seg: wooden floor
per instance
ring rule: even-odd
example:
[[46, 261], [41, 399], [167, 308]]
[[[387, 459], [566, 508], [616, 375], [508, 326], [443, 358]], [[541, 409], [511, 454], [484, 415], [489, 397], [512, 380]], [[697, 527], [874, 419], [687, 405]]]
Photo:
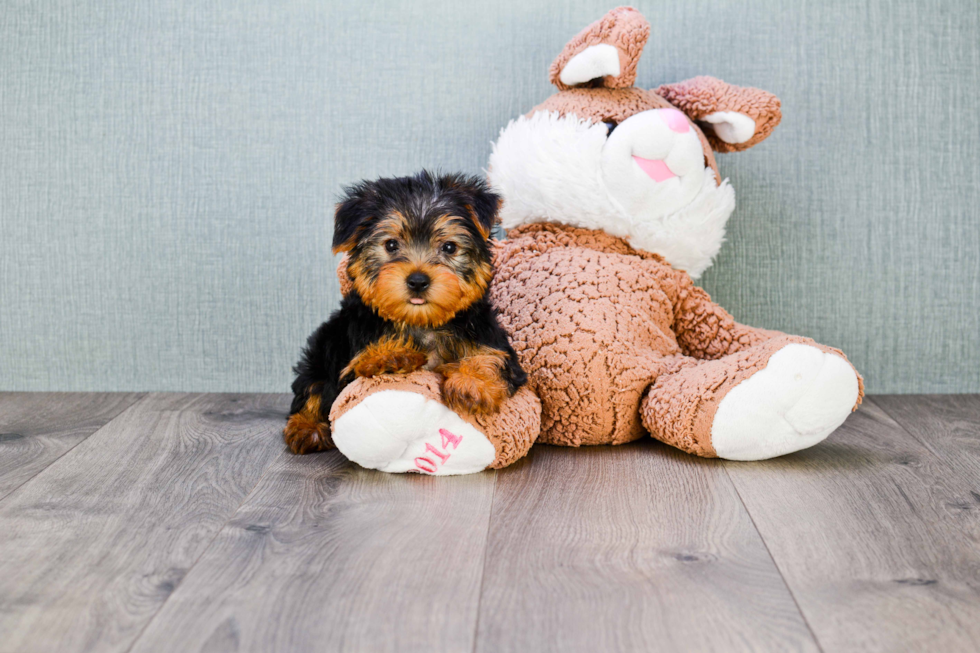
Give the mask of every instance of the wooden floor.
[[0, 394], [0, 651], [482, 651], [980, 651], [980, 396], [871, 397], [828, 441], [805, 452], [762, 463], [731, 463], [690, 457], [651, 440], [623, 446], [574, 449], [539, 446], [522, 462], [500, 472], [448, 478], [384, 474], [358, 468], [334, 452], [296, 458], [285, 451], [279, 435], [289, 401], [285, 395]]

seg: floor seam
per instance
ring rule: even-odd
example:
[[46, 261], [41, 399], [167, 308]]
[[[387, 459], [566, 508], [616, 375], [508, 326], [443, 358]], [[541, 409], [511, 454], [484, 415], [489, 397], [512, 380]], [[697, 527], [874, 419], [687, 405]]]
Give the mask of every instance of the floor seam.
[[63, 452], [34, 474], [15, 487], [11, 488], [7, 493], [0, 498], [0, 505], [22, 487], [33, 480], [46, 471], [62, 458], [84, 443], [90, 438], [100, 432], [128, 412], [144, 402], [151, 393], [132, 393], [140, 395], [136, 400], [107, 422], [79, 441]]
[[478, 639], [482, 601], [488, 558], [490, 539], [490, 535], [493, 518], [499, 470], [493, 470], [494, 480], [493, 489], [488, 517], [483, 558], [476, 610], [476, 614], [472, 652], [476, 653], [478, 643]]
[[[880, 410], [890, 419], [903, 431], [916, 442], [922, 446], [928, 451], [941, 463], [945, 462], [942, 455], [933, 449], [927, 441], [919, 437], [905, 426], [903, 422], [899, 420], [898, 416], [892, 414], [883, 404], [876, 401], [874, 396], [866, 396], [866, 400]], [[912, 396], [924, 396], [922, 395], [909, 395]]]
[[[879, 409], [915, 442], [919, 444], [935, 457], [937, 463], [950, 470], [950, 465], [942, 454], [932, 448], [927, 441], [919, 437], [912, 430], [908, 429], [903, 421], [899, 421], [899, 417], [889, 412], [883, 404], [876, 401], [874, 396], [866, 396], [870, 403]], [[909, 504], [913, 515], [920, 520], [920, 524], [925, 522], [917, 513], [906, 497], [900, 486], [896, 485], [896, 487]], [[969, 631], [954, 612], [948, 613], [964, 633]], [[913, 397], [945, 396], [943, 395], [905, 395]]]
[[727, 466], [723, 464], [723, 468], [745, 512], [749, 518], [773, 565], [779, 575], [806, 627], [819, 651], [823, 652], [824, 650], [817, 636], [783, 572], [776, 560], [755, 520], [741, 495], [736, 483], [732, 477]]
[[153, 615], [140, 630], [126, 649], [126, 653], [132, 650], [142, 637], [147, 629], [156, 619], [175, 594], [179, 591], [180, 587], [196, 566], [213, 545], [216, 540], [238, 513], [243, 505], [248, 501], [276, 463], [286, 455], [287, 451], [283, 449], [278, 455], [272, 458], [253, 486], [227, 518], [216, 530], [214, 535], [177, 583], [166, 599], [160, 605]]

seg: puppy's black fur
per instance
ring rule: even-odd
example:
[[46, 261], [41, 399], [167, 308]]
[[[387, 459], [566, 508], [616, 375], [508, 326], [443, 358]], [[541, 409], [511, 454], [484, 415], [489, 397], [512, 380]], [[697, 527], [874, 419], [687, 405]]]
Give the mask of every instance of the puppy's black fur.
[[[318, 388], [322, 407], [326, 413], [339, 393], [354, 378], [350, 375], [341, 379], [341, 373], [350, 362], [354, 353], [392, 332], [391, 324], [381, 318], [360, 299], [355, 291], [343, 299], [340, 308], [324, 323], [310, 335], [299, 362], [293, 369], [297, 376], [292, 385], [294, 395], [289, 414], [299, 413], [308, 401], [310, 388]], [[451, 320], [446, 326], [456, 338], [470, 340], [507, 353], [506, 378], [511, 394], [527, 382], [526, 374], [520, 366], [506, 334], [497, 321], [496, 312], [485, 297]]]
[[[295, 371], [290, 420], [283, 435], [294, 453], [306, 453], [330, 447], [328, 415], [332, 404], [343, 388], [355, 378], [359, 370], [406, 371], [420, 367], [440, 371], [458, 382], [446, 387], [447, 400], [453, 408], [467, 410], [467, 398], [479, 405], [482, 384], [504, 388], [510, 397], [527, 379], [485, 293], [492, 273], [489, 237], [500, 199], [478, 179], [454, 175], [435, 177], [424, 171], [416, 176], [364, 182], [347, 189], [345, 199], [338, 205], [334, 237], [334, 250], [349, 252], [348, 271], [355, 286], [342, 301], [339, 309], [310, 336]], [[404, 288], [411, 273], [429, 277], [432, 285], [421, 292]], [[495, 398], [469, 412], [494, 412], [502, 396], [498, 388]], [[399, 352], [405, 350], [415, 362], [403, 369]], [[372, 352], [371, 367], [362, 366], [364, 352]], [[495, 370], [495, 378], [488, 378], [487, 369]]]

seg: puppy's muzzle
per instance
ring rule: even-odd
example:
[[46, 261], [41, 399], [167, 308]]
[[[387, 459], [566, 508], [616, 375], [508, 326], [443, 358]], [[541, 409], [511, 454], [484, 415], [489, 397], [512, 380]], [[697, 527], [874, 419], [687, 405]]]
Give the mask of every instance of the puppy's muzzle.
[[419, 271], [415, 271], [406, 278], [406, 284], [410, 291], [417, 294], [421, 294], [430, 286], [431, 280], [429, 276]]

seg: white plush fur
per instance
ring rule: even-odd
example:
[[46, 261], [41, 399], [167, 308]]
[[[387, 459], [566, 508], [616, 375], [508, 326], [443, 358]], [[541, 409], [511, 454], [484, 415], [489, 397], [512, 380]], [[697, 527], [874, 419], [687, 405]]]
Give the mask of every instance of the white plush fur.
[[560, 81], [569, 86], [584, 83], [596, 78], [608, 76], [618, 77], [620, 73], [620, 65], [619, 52], [616, 47], [606, 44], [597, 44], [587, 48], [570, 59], [563, 68], [559, 76]]
[[731, 389], [719, 405], [713, 421], [711, 435], [712, 443], [719, 458], [744, 461], [768, 459], [811, 447], [824, 439], [844, 422], [857, 400], [858, 382], [854, 370], [843, 358], [804, 344], [789, 344], [770, 357], [766, 367]]
[[[695, 131], [689, 127], [686, 131], [675, 131], [665, 118], [672, 117], [688, 125], [688, 119], [679, 111], [660, 109], [641, 112], [621, 122], [608, 137], [601, 154], [601, 168], [606, 192], [625, 213], [631, 216], [635, 225], [659, 224], [659, 221], [691, 204], [703, 189], [706, 175], [712, 177], [712, 184], [716, 186], [713, 172], [705, 166], [703, 146]], [[636, 157], [661, 161], [674, 176], [657, 182], [637, 164]]]
[[508, 229], [524, 224], [544, 221], [603, 231], [625, 238], [636, 248], [662, 255], [670, 264], [696, 278], [708, 267], [724, 241], [725, 225], [735, 206], [734, 191], [725, 179], [719, 186], [712, 170], [705, 169], [699, 189], [690, 203], [667, 214], [654, 217], [649, 211], [628, 212], [610, 191], [604, 179], [602, 158], [607, 142], [607, 128], [571, 114], [563, 117], [556, 113], [537, 112], [531, 118], [521, 117], [508, 123], [493, 146], [488, 173], [491, 183], [504, 199], [501, 214], [502, 225]]
[[726, 143], [737, 144], [747, 142], [755, 135], [756, 122], [749, 116], [737, 112], [727, 111], [719, 111], [702, 118], [706, 122], [712, 124], [717, 137]]
[[[478, 430], [444, 405], [412, 392], [388, 390], [373, 393], [335, 421], [332, 428], [332, 440], [344, 456], [363, 467], [394, 473], [414, 471], [435, 475], [454, 475], [474, 473], [485, 470], [495, 459], [496, 453], [493, 444]], [[439, 429], [447, 429], [460, 439], [458, 443], [445, 445]], [[431, 453], [426, 447], [427, 443], [440, 452], [442, 456]], [[426, 458], [429, 462], [422, 461], [423, 470], [417, 466], [417, 458]]]

